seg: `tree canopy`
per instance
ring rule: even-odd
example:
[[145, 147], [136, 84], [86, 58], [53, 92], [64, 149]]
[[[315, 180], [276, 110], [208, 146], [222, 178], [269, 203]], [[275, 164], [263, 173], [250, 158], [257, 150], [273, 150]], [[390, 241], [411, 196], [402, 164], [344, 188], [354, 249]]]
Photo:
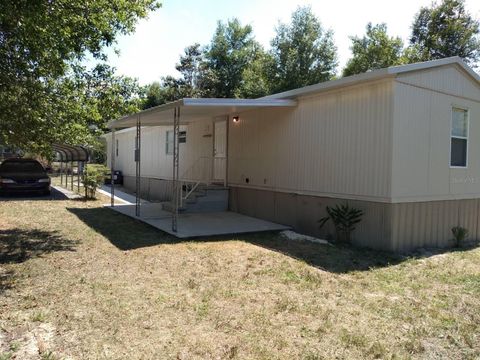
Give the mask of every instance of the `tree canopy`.
[[267, 55], [263, 49], [254, 38], [251, 25], [243, 26], [238, 19], [232, 19], [224, 23], [219, 21], [211, 43], [203, 47], [196, 43], [186, 48], [175, 68], [181, 75], [177, 77], [167, 76], [145, 87], [145, 97], [143, 108], [148, 108], [185, 97], [245, 97], [249, 98], [262, 96], [268, 94], [268, 85], [265, 75], [265, 67]]
[[347, 76], [362, 73], [371, 70], [383, 68], [398, 64], [402, 62], [403, 42], [400, 37], [388, 37], [386, 24], [373, 25], [369, 22], [366, 27], [366, 34], [362, 37], [351, 37], [352, 44], [351, 48], [353, 57], [347, 63], [342, 75]]
[[412, 27], [412, 34], [410, 38], [410, 42], [411, 46], [407, 55], [411, 62], [418, 61], [425, 61], [453, 56], [460, 56], [466, 63], [473, 64], [479, 60], [480, 56], [479, 21], [473, 18], [466, 10], [463, 0], [444, 0], [439, 4], [434, 4], [429, 7], [422, 7], [415, 17]]
[[[115, 75], [115, 70], [108, 65], [105, 49], [115, 43], [118, 34], [127, 34], [133, 31], [138, 21], [160, 6], [159, 0], [59, 0], [51, 1], [5, 0], [0, 2], [0, 142], [26, 150], [48, 153], [50, 144], [56, 142], [93, 143], [98, 133], [105, 130], [106, 121], [139, 110], [186, 97], [231, 97], [254, 98], [330, 80], [336, 76], [337, 54], [332, 31], [324, 28], [310, 7], [299, 7], [292, 14], [290, 23], [279, 23], [269, 49], [264, 49], [256, 40], [251, 26], [241, 24], [238, 19], [219, 21], [210, 43], [203, 45], [196, 43], [186, 48], [176, 65], [177, 75], [167, 75], [144, 87], [140, 87], [135, 79]], [[404, 48], [400, 38], [388, 35], [386, 24], [367, 24], [365, 35], [352, 37], [352, 56], [342, 73], [346, 76], [398, 64], [436, 59], [457, 55], [474, 67], [480, 58], [479, 21], [465, 10], [464, 0], [443, 0], [428, 7], [422, 7], [414, 19], [408, 47]]]
[[186, 96], [258, 98], [275, 92], [287, 90], [329, 80], [334, 77], [337, 64], [336, 48], [333, 42], [333, 32], [324, 29], [309, 7], [300, 7], [292, 15], [291, 24], [279, 24], [275, 38], [272, 41], [272, 50], [266, 51], [255, 39], [251, 25], [243, 26], [237, 18], [225, 22], [219, 22], [210, 44], [202, 47], [197, 44], [186, 49], [177, 67], [181, 77], [163, 77], [160, 82], [154, 82], [146, 87], [146, 97], [144, 109]]
[[237, 91], [242, 84], [244, 73], [248, 66], [258, 58], [263, 51], [260, 45], [255, 41], [251, 25], [242, 26], [238, 19], [231, 19], [226, 24], [219, 22], [211, 43], [206, 48], [203, 61], [201, 77], [203, 91], [206, 97], [235, 97]]
[[271, 44], [272, 48], [271, 53], [273, 60], [273, 67], [270, 74], [270, 79], [272, 91], [279, 92], [313, 84], [328, 80], [335, 76], [337, 64], [337, 54], [332, 30], [325, 30], [318, 19], [313, 13], [310, 7], [299, 7], [292, 15], [291, 24], [279, 24], [276, 30], [276, 35]]
[[[118, 105], [135, 91], [135, 82], [125, 78], [114, 79], [112, 70], [105, 65], [88, 70], [78, 65], [88, 55], [98, 60], [105, 60], [104, 47], [114, 44], [117, 35], [132, 32], [137, 21], [159, 6], [157, 0], [140, 0], [136, 1], [120, 0], [63, 0], [49, 1], [5, 0], [0, 3], [0, 134], [4, 143], [33, 151], [48, 151], [49, 143], [61, 141], [73, 141], [79, 138], [86, 138], [88, 134], [88, 122], [98, 122], [96, 115], [110, 117], [130, 106]], [[113, 111], [107, 115], [106, 110]]]
[[163, 77], [160, 81], [156, 81], [144, 87], [142, 108], [146, 109], [182, 98], [189, 97], [198, 97], [203, 95], [202, 86], [201, 69], [203, 61], [203, 56], [204, 52], [198, 43], [185, 48], [184, 53], [180, 57], [179, 61], [176, 65], [176, 70], [180, 73], [180, 77], [176, 78], [172, 76]]

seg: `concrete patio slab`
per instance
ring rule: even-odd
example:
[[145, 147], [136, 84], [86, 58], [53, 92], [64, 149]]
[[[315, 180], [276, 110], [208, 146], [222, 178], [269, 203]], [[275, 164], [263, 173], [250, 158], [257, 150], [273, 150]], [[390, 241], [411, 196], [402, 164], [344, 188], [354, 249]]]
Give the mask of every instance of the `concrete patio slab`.
[[183, 213], [178, 215], [178, 230], [176, 233], [172, 231], [171, 213], [163, 210], [161, 203], [149, 203], [142, 204], [140, 217], [135, 216], [135, 206], [131, 205], [107, 206], [108, 208], [146, 223], [156, 228], [179, 238], [189, 238], [221, 235], [271, 231], [278, 231], [290, 229], [290, 227], [228, 211], [224, 212], [200, 213]]

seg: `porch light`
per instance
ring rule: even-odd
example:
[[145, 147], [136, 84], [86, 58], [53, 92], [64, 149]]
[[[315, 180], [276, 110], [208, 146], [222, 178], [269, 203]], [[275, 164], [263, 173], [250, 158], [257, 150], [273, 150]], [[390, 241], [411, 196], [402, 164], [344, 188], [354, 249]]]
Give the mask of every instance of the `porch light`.
[[239, 122], [239, 116], [234, 116], [233, 119], [234, 124], [235, 123]]

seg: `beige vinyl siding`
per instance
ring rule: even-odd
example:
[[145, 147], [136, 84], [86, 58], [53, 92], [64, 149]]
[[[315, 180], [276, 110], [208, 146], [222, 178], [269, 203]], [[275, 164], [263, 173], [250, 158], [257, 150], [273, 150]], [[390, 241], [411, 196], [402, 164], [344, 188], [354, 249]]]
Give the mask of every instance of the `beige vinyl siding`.
[[[464, 199], [480, 197], [480, 140], [480, 102], [468, 100], [464, 97], [452, 96], [436, 90], [425, 89], [398, 81], [395, 85], [394, 124], [393, 128], [392, 197], [392, 202], [428, 201], [439, 200]], [[452, 113], [453, 106], [469, 110], [469, 117], [468, 164], [466, 169], [450, 167], [450, 148]], [[465, 78], [468, 84], [469, 80]]]
[[[141, 131], [141, 176], [144, 177], [164, 179], [172, 179], [172, 174], [173, 159], [171, 155], [166, 155], [166, 132], [172, 130], [172, 126], [159, 126], [155, 127], [143, 127]], [[186, 170], [190, 169], [197, 160], [201, 157], [212, 157], [212, 137], [210, 136], [212, 127], [212, 121], [208, 119], [181, 127], [181, 130], [187, 130], [187, 142], [180, 144], [180, 175], [184, 174]], [[119, 153], [115, 160], [115, 169], [122, 171], [125, 176], [135, 176], [134, 150], [136, 133], [135, 128], [126, 130], [118, 131], [115, 136], [119, 143]], [[111, 134], [106, 137], [109, 160], [111, 155]]]
[[391, 128], [393, 109], [392, 80], [382, 81], [343, 89], [299, 99], [298, 107], [291, 109], [264, 109], [240, 114], [240, 121], [229, 125], [229, 185], [240, 186], [312, 195], [366, 199], [381, 201], [388, 201], [390, 195], [391, 155]]
[[464, 70], [457, 65], [452, 64], [450, 65], [442, 66], [420, 71], [416, 71], [398, 75], [397, 80], [408, 84], [423, 88], [430, 89], [447, 94], [459, 97], [464, 97], [473, 100], [480, 101], [480, 87]]

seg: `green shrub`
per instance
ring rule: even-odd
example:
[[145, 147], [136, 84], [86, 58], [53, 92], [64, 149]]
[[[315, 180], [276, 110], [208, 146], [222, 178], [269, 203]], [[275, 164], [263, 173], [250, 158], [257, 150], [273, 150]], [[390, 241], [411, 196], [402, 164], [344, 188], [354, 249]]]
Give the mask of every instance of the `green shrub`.
[[332, 220], [337, 234], [337, 240], [347, 242], [345, 243], [350, 243], [351, 239], [351, 234], [355, 229], [356, 225], [360, 222], [362, 217], [364, 213], [363, 211], [349, 206], [347, 202], [345, 204], [332, 207], [327, 206], [326, 209], [328, 216], [323, 218], [319, 220], [321, 229], [328, 221], [328, 220]]
[[461, 247], [464, 242], [468, 236], [468, 231], [467, 229], [460, 226], [456, 226], [451, 229], [455, 242], [455, 247]]
[[101, 186], [104, 182], [105, 177], [109, 171], [109, 169], [103, 165], [99, 164], [87, 164], [84, 171], [83, 178], [83, 182], [85, 189], [85, 199], [95, 199], [96, 189]]

